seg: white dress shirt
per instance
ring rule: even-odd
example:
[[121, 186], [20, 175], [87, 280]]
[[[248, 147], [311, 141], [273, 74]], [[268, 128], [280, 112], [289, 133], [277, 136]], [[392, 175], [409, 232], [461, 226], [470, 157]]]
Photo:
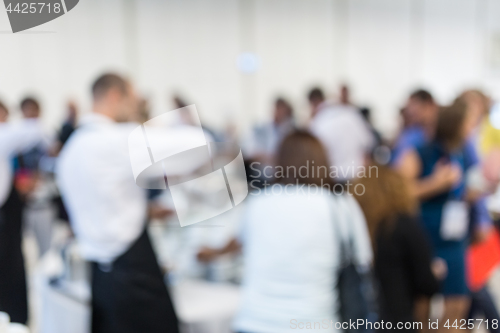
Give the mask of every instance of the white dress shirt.
[[327, 152], [332, 170], [339, 179], [343, 180], [354, 179], [365, 163], [365, 157], [374, 144], [374, 138], [372, 134], [356, 108], [346, 105], [324, 103], [314, 118], [311, 120], [310, 127], [311, 132], [321, 141]]
[[17, 123], [1, 123], [0, 126], [0, 207], [5, 203], [12, 185], [12, 158], [17, 154], [30, 149], [40, 142], [43, 136], [43, 132], [39, 122], [37, 119], [26, 119]]
[[[298, 186], [281, 186], [281, 191], [275, 188], [248, 200], [242, 224], [240, 240], [243, 245], [243, 256], [245, 264], [241, 304], [233, 326], [236, 332], [292, 332], [297, 330], [298, 323], [331, 321], [336, 322], [339, 302], [336, 288], [338, 271], [341, 263], [340, 254], [339, 239], [347, 239], [348, 235], [353, 242], [354, 259], [357, 264], [364, 267], [369, 265], [372, 259], [371, 245], [364, 217], [359, 206], [352, 196], [339, 196], [320, 192], [315, 189], [302, 191]], [[324, 328], [316, 331], [327, 332], [333, 331], [332, 327]]]
[[246, 141], [244, 147], [244, 153], [251, 158], [261, 155], [268, 156], [274, 156], [282, 140], [291, 132], [292, 132], [295, 126], [292, 119], [289, 119], [278, 125], [271, 123], [255, 127], [249, 137]]
[[[138, 186], [135, 181], [130, 159], [128, 142], [129, 134], [140, 125], [136, 123], [116, 123], [102, 115], [93, 113], [82, 119], [80, 127], [67, 142], [60, 155], [56, 168], [57, 182], [79, 245], [81, 254], [85, 259], [105, 264], [111, 262], [126, 251], [139, 236], [144, 229], [147, 216], [147, 200], [146, 191]], [[186, 142], [177, 142], [170, 136], [166, 142], [173, 151]], [[190, 132], [186, 129], [183, 137], [181, 141], [188, 140]]]

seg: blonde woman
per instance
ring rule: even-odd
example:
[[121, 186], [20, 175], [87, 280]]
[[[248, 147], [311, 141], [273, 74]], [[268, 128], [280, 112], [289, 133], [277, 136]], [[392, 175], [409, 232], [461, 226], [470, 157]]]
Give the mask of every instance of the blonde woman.
[[[439, 287], [436, 276], [442, 276], [445, 272], [445, 267], [440, 260], [431, 265], [432, 255], [429, 241], [416, 214], [417, 204], [408, 187], [406, 181], [400, 174], [386, 166], [376, 165], [378, 172], [377, 177], [364, 178], [359, 181], [365, 188], [364, 194], [356, 197], [365, 215], [375, 255], [374, 268], [379, 287], [380, 319], [392, 324], [393, 329], [412, 331], [417, 331], [427, 324], [426, 318], [415, 318], [424, 321], [421, 326], [413, 325], [416, 300], [423, 296], [428, 297], [437, 292]], [[397, 328], [398, 323], [403, 323], [409, 325]]]

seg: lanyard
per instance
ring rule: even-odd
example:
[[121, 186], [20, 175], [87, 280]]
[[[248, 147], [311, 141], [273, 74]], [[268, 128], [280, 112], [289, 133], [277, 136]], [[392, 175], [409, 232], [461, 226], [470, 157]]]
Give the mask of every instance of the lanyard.
[[[463, 174], [461, 179], [458, 184], [454, 185], [450, 191], [448, 195], [448, 200], [457, 200], [459, 201], [464, 199], [465, 193], [466, 188], [464, 179], [465, 175]], [[447, 157], [449, 159], [449, 163], [459, 166], [463, 172], [464, 160], [464, 154], [462, 149], [460, 151], [448, 154]]]

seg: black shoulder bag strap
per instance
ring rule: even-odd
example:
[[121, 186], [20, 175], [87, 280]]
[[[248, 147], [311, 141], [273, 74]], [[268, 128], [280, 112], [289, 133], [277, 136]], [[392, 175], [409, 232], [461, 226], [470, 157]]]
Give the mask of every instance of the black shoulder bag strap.
[[[333, 225], [336, 236], [333, 238], [339, 243], [340, 255], [340, 265], [335, 274], [337, 274], [337, 290], [339, 297], [340, 308], [339, 309], [340, 320], [343, 322], [355, 322], [359, 319], [367, 320], [368, 316], [368, 306], [367, 301], [363, 293], [362, 278], [356, 267], [354, 257], [354, 252], [352, 246], [352, 236], [351, 227], [348, 221], [339, 221], [335, 217], [345, 218], [348, 213], [346, 205], [338, 202], [336, 208], [340, 210], [339, 212], [332, 211]], [[345, 241], [338, 223], [345, 223], [348, 231], [347, 241]], [[347, 329], [346, 332], [351, 333], [365, 331], [362, 329]], [[335, 200], [344, 200], [344, 198], [340, 197]]]

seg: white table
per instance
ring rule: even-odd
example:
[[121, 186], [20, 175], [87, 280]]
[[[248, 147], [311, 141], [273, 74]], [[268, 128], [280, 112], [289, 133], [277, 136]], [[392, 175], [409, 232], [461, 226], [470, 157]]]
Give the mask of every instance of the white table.
[[[229, 284], [213, 283], [197, 280], [182, 280], [170, 287], [175, 308], [181, 324], [181, 333], [231, 333], [230, 325], [238, 306], [240, 293], [237, 286]], [[39, 333], [90, 333], [90, 292], [88, 284], [81, 282], [68, 283], [60, 286], [52, 286], [49, 282], [50, 278], [49, 269], [44, 269], [43, 264], [50, 265], [45, 260], [35, 274], [36, 284], [35, 291], [39, 300], [38, 319]]]
[[209, 283], [197, 280], [185, 280], [172, 287], [171, 291], [176, 311], [181, 323], [182, 332], [187, 333], [231, 333], [231, 323], [239, 303], [240, 294], [237, 286], [227, 284]]

